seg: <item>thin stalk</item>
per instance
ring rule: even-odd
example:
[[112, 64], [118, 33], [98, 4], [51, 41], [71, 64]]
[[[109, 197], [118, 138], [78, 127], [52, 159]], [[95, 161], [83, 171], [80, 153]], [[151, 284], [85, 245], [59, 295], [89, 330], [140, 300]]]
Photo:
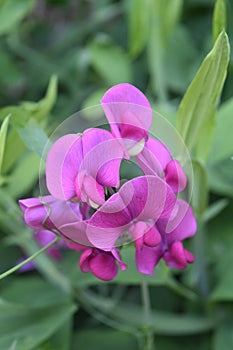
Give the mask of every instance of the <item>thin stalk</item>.
[[144, 333], [145, 340], [144, 345], [144, 350], [154, 350], [154, 345], [153, 332], [152, 332], [150, 324], [151, 320], [151, 305], [150, 300], [149, 289], [147, 281], [145, 276], [143, 276], [141, 285], [142, 305], [143, 303], [144, 313], [144, 320], [145, 324]]
[[0, 280], [8, 276], [16, 271], [26, 264], [34, 259], [49, 248], [59, 241], [60, 239], [61, 238], [57, 237], [56, 238], [45, 246], [35, 253], [28, 258], [26, 259], [22, 262], [16, 265], [10, 269], [1, 274], [0, 275]]

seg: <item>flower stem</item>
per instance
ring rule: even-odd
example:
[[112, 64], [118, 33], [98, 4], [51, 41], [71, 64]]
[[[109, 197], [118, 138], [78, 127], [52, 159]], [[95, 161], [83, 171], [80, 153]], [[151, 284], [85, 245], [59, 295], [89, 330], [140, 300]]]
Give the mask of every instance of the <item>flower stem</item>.
[[154, 344], [153, 333], [151, 329], [150, 322], [151, 324], [151, 308], [149, 290], [148, 284], [145, 276], [143, 276], [141, 286], [142, 301], [144, 309], [144, 323], [145, 321], [144, 335], [145, 339], [144, 344], [144, 350], [154, 350]]
[[13, 273], [26, 264], [34, 259], [42, 253], [52, 246], [61, 239], [58, 237], [55, 238], [55, 239], [48, 244], [32, 255], [26, 259], [22, 262], [16, 265], [10, 269], [1, 274], [0, 275], [0, 280], [8, 276]]

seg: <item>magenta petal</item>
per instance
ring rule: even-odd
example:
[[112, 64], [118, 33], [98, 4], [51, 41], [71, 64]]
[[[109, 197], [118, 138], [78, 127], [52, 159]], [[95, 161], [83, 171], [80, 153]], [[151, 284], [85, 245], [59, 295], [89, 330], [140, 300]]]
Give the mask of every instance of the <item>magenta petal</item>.
[[186, 256], [184, 248], [182, 243], [178, 241], [176, 242], [174, 242], [169, 249], [169, 251], [165, 252], [163, 257], [167, 265], [172, 268], [182, 269], [186, 268], [187, 264]]
[[97, 204], [97, 206], [103, 204], [105, 200], [104, 190], [102, 186], [97, 183], [95, 179], [90, 176], [86, 175], [83, 180], [83, 190], [87, 196], [89, 204]]
[[144, 274], [148, 274], [152, 276], [154, 271], [155, 266], [156, 266], [163, 254], [162, 250], [160, 246], [152, 248], [145, 245], [140, 249], [136, 249], [136, 264], [138, 271]]
[[[48, 208], [43, 205], [42, 203], [45, 198], [50, 203], [55, 199], [51, 196], [46, 196], [41, 199], [39, 198], [31, 198], [23, 200], [19, 200], [19, 204], [22, 210], [24, 210], [24, 219], [27, 225], [36, 230], [44, 229], [43, 223], [44, 225], [45, 221], [45, 220], [48, 215]], [[49, 226], [53, 226], [50, 222], [48, 218], [45, 223]], [[49, 227], [52, 228], [54, 227]]]
[[166, 236], [166, 240], [169, 244], [175, 241], [181, 241], [187, 238], [191, 237], [195, 234], [197, 227], [196, 221], [191, 207], [184, 200], [178, 199], [170, 217], [167, 223], [163, 223], [162, 221], [158, 222], [158, 227], [160, 231]]
[[187, 262], [190, 263], [194, 263], [195, 259], [194, 255], [189, 251], [185, 249], [184, 248], [185, 257]]
[[117, 240], [123, 232], [127, 229], [129, 224], [134, 220], [142, 221], [147, 220], [153, 220], [153, 223], [161, 217], [169, 217], [176, 201], [176, 198], [171, 188], [160, 178], [153, 176], [142, 176], [129, 181], [122, 186], [119, 191], [103, 204], [91, 218], [89, 221], [87, 228], [87, 236], [91, 243], [98, 248], [111, 250]]
[[111, 280], [116, 276], [118, 272], [118, 268], [115, 260], [111, 253], [99, 252], [94, 256], [89, 259], [89, 265], [90, 269], [95, 276], [100, 279], [103, 280], [107, 281]]
[[150, 137], [146, 143], [144, 148], [140, 154], [136, 156], [136, 160], [143, 172], [147, 175], [157, 175], [162, 176], [164, 170], [168, 163], [171, 159], [171, 155], [169, 151], [165, 145], [160, 141], [156, 139]]
[[80, 168], [80, 171], [85, 171], [88, 175], [93, 177], [100, 185], [105, 186], [118, 187], [120, 182], [119, 175], [119, 170], [121, 161], [123, 157], [123, 153], [122, 149], [119, 145], [119, 141], [113, 137], [110, 133], [104, 130], [98, 129], [88, 129], [83, 135], [83, 161]]
[[171, 160], [167, 165], [165, 171], [165, 179], [170, 186], [171, 186], [174, 191], [175, 192], [179, 192], [183, 191], [186, 186], [187, 182], [186, 174], [185, 173], [179, 162], [176, 160]]
[[160, 233], [154, 225], [144, 236], [144, 242], [147, 246], [152, 247], [154, 247], [158, 245], [161, 241], [161, 237]]
[[86, 250], [85, 250], [82, 254], [80, 258], [79, 265], [82, 272], [89, 272], [90, 270], [89, 263], [89, 259], [92, 254], [93, 250], [94, 249], [88, 249]]
[[[50, 231], [46, 230], [39, 230], [37, 234], [36, 233], [35, 238], [39, 243], [41, 247], [43, 247], [48, 244], [56, 238], [56, 235]], [[58, 242], [51, 247], [46, 250], [46, 254], [47, 254], [52, 258], [56, 260], [62, 259], [61, 258], [61, 253]]]
[[118, 250], [114, 248], [111, 252], [116, 261], [119, 263], [121, 270], [126, 270], [127, 266], [121, 259], [119, 254]]
[[69, 199], [76, 196], [75, 187], [75, 180], [79, 168], [83, 158], [82, 141], [80, 135], [74, 134], [69, 134], [60, 138], [54, 143], [49, 152], [47, 157], [46, 166], [46, 180], [48, 189], [53, 196], [59, 199]]

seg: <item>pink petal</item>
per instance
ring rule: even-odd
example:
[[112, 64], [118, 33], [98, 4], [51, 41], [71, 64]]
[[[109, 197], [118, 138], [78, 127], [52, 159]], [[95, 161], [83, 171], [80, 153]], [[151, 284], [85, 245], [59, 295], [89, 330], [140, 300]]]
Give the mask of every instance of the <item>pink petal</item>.
[[154, 247], [161, 243], [161, 237], [160, 233], [154, 225], [144, 236], [144, 241], [145, 245], [149, 246], [150, 247]]
[[138, 271], [144, 274], [153, 275], [154, 269], [157, 264], [162, 256], [163, 253], [161, 247], [159, 246], [152, 248], [145, 245], [140, 249], [136, 249], [136, 264]]
[[90, 176], [86, 175], [84, 178], [83, 183], [83, 190], [87, 196], [88, 197], [88, 201], [90, 204], [93, 203], [97, 204], [97, 206], [101, 205], [105, 202], [104, 188], [96, 182], [96, 180]]
[[89, 265], [90, 269], [94, 275], [98, 278], [102, 280], [108, 281], [113, 279], [117, 274], [118, 272], [118, 268], [115, 260], [111, 253], [99, 252], [93, 257], [91, 257], [89, 261]]
[[[101, 101], [104, 110], [114, 136], [119, 139], [122, 138], [131, 139], [138, 141], [143, 138], [148, 139], [148, 131], [152, 122], [152, 111], [148, 100], [142, 92], [132, 85], [128, 84], [119, 84], [111, 88], [106, 92]], [[124, 147], [122, 142], [122, 146]]]
[[76, 196], [75, 187], [75, 179], [81, 163], [83, 158], [82, 141], [80, 135], [74, 134], [69, 134], [60, 138], [54, 143], [49, 152], [46, 163], [46, 180], [48, 189], [53, 196], [59, 199], [69, 199]]
[[163, 257], [167, 265], [172, 268], [182, 269], [186, 268], [187, 264], [187, 262], [185, 253], [183, 245], [180, 241], [176, 241], [178, 242], [174, 242], [169, 249], [169, 251], [165, 252]]
[[80, 168], [80, 171], [85, 170], [88, 175], [93, 177], [100, 185], [105, 186], [118, 187], [120, 179], [119, 176], [119, 171], [121, 160], [123, 157], [123, 153], [122, 149], [119, 145], [119, 141], [114, 138], [110, 133], [105, 130], [99, 129], [89, 129], [85, 131], [82, 137], [83, 143], [83, 161]]
[[121, 270], [126, 270], [127, 266], [121, 259], [119, 253], [120, 252], [116, 249], [112, 249], [112, 251], [111, 252], [116, 261], [119, 263]]
[[89, 263], [89, 259], [93, 252], [93, 249], [89, 249], [85, 250], [82, 254], [80, 258], [79, 265], [82, 272], [89, 272], [90, 270]]
[[169, 244], [176, 241], [181, 241], [187, 238], [191, 237], [195, 234], [197, 227], [195, 218], [191, 207], [184, 200], [178, 199], [174, 207], [172, 213], [168, 222], [162, 222], [162, 220], [158, 222], [159, 231], [166, 235], [166, 239]]
[[143, 172], [147, 175], [157, 175], [162, 176], [164, 170], [168, 163], [171, 159], [171, 155], [169, 151], [165, 145], [160, 141], [156, 139], [149, 137], [148, 141], [146, 143], [144, 148], [140, 154], [136, 156], [136, 160]]
[[187, 182], [186, 174], [185, 173], [179, 162], [176, 160], [171, 160], [167, 165], [165, 171], [165, 179], [170, 186], [171, 186], [174, 191], [175, 192], [179, 192], [183, 191], [186, 186]]

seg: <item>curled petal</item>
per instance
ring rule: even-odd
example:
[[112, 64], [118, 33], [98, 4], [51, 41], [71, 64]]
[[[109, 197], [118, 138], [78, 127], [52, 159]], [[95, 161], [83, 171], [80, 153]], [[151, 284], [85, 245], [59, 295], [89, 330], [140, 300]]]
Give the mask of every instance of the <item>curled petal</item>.
[[104, 110], [114, 136], [119, 139], [122, 147], [125, 148], [125, 157], [129, 158], [128, 152], [130, 150], [124, 142], [126, 140], [134, 140], [136, 143], [143, 139], [148, 140], [148, 129], [150, 128], [152, 121], [152, 111], [149, 102], [142, 92], [132, 85], [128, 84], [119, 84], [111, 88], [106, 92], [101, 101]]
[[182, 269], [186, 268], [187, 264], [188, 263], [192, 263], [194, 262], [194, 258], [192, 254], [188, 251], [184, 249], [183, 244], [178, 241], [173, 243], [167, 252], [165, 252], [164, 257], [163, 257], [167, 265], [172, 268]]
[[176, 193], [179, 192], [183, 191], [186, 186], [187, 182], [186, 174], [185, 173], [179, 162], [176, 160], [171, 160], [167, 165], [165, 171], [165, 179], [166, 181], [172, 188]]
[[157, 175], [162, 176], [165, 168], [170, 161], [171, 159], [171, 155], [169, 151], [165, 145], [160, 141], [156, 139], [149, 137], [148, 141], [146, 143], [144, 148], [141, 153], [137, 155], [136, 160], [143, 172], [147, 175]]
[[170, 217], [167, 222], [160, 220], [157, 224], [160, 232], [166, 237], [166, 241], [170, 244], [176, 241], [181, 241], [187, 238], [191, 237], [195, 234], [197, 227], [196, 221], [191, 207], [184, 200], [178, 199], [177, 200]]

